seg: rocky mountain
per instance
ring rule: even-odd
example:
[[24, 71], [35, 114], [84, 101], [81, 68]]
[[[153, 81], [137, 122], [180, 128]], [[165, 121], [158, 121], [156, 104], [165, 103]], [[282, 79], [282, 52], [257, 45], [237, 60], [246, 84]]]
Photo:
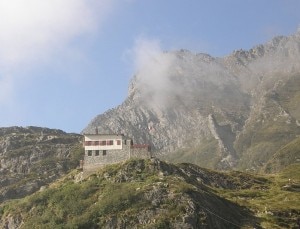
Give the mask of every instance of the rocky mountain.
[[[123, 133], [132, 137], [136, 143], [149, 143], [159, 157], [175, 162], [192, 162], [205, 167], [220, 169], [230, 169], [235, 168], [249, 170], [261, 170], [272, 172], [276, 170], [271, 167], [274, 155], [284, 147], [299, 139], [300, 127], [300, 31], [290, 36], [279, 36], [264, 44], [256, 46], [249, 50], [238, 50], [227, 56], [221, 58], [199, 53], [195, 54], [185, 50], [160, 53], [156, 55], [138, 71], [131, 81], [127, 99], [119, 106], [95, 117], [82, 133], [92, 133], [97, 126], [99, 132], [108, 133]], [[297, 146], [293, 152], [286, 152], [291, 158], [286, 165], [300, 160], [299, 150]]]
[[105, 167], [84, 179], [79, 181], [80, 171], [75, 170], [47, 187], [25, 198], [0, 204], [0, 227], [12, 229], [23, 228], [105, 228], [109, 229], [118, 228], [176, 228], [180, 229], [203, 228], [296, 228], [300, 210], [297, 200], [299, 201], [299, 166], [290, 168], [276, 177], [261, 177], [239, 172], [222, 173], [201, 168], [189, 163], [174, 165], [153, 158], [146, 160], [133, 160]]
[[8, 128], [0, 128], [0, 203], [9, 199], [21, 198], [38, 190], [42, 187], [54, 181], [79, 165], [79, 161], [83, 156], [83, 150], [81, 144], [82, 136], [78, 134], [68, 134], [60, 130], [55, 130], [46, 128], [34, 127], [29, 127], [25, 128], [19, 127], [10, 127]]

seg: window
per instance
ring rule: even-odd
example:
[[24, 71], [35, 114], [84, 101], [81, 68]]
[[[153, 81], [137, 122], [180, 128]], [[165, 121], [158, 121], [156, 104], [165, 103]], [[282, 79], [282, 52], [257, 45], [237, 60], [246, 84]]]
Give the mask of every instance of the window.
[[92, 150], [88, 150], [88, 156], [92, 156]]
[[94, 144], [92, 145], [97, 146], [99, 145], [99, 141], [95, 141], [93, 142]]
[[117, 140], [117, 145], [121, 145], [121, 140]]
[[106, 150], [103, 150], [102, 153], [103, 156], [106, 156]]
[[113, 145], [113, 140], [107, 140], [107, 145]]
[[106, 141], [100, 141], [100, 145], [103, 146], [107, 145], [106, 144]]
[[91, 146], [92, 145], [92, 141], [85, 141], [85, 146]]
[[99, 150], [96, 150], [95, 152], [95, 156], [99, 156]]

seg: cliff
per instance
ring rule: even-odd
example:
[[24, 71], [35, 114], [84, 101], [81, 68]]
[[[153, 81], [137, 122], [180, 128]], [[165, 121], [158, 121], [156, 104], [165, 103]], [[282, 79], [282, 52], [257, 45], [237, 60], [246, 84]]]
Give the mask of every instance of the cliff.
[[195, 54], [185, 50], [161, 53], [154, 57], [145, 67], [137, 72], [130, 83], [128, 96], [124, 102], [117, 107], [95, 117], [82, 132], [90, 133], [97, 127], [100, 132], [110, 133], [125, 133], [139, 143], [148, 142], [159, 157], [175, 162], [192, 162], [202, 166], [219, 169], [229, 169], [234, 168], [259, 171], [264, 167], [278, 150], [298, 138], [300, 131], [299, 89], [300, 85], [300, 31], [290, 36], [279, 36], [264, 44], [256, 46], [249, 50], [236, 50], [231, 54], [221, 58], [199, 53]]

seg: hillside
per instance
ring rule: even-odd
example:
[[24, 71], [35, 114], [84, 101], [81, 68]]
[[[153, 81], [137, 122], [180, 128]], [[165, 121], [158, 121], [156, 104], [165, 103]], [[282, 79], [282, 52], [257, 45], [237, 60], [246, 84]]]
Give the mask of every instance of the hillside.
[[[222, 173], [209, 170], [190, 164], [182, 164], [174, 165], [155, 159], [147, 160], [132, 160], [119, 164], [108, 166], [89, 176], [79, 182], [80, 172], [75, 170], [63, 178], [53, 183], [36, 193], [23, 199], [10, 201], [0, 205], [0, 227], [5, 228], [123, 228], [253, 228], [296, 228], [298, 218], [300, 211], [299, 204], [299, 166], [290, 169], [275, 177], [261, 177], [239, 172]], [[290, 178], [294, 179], [287, 183]]]
[[[290, 144], [300, 136], [300, 112], [299, 108], [300, 98], [300, 30], [293, 35], [276, 37], [264, 44], [258, 45], [249, 50], [236, 50], [229, 55], [221, 58], [199, 53], [195, 54], [185, 50], [161, 53], [154, 56], [152, 60], [135, 74], [129, 87], [128, 97], [121, 105], [95, 117], [83, 131], [83, 133], [93, 133], [96, 127], [103, 133], [123, 133], [132, 137], [136, 143], [150, 143], [157, 156], [173, 162], [192, 162], [205, 167], [223, 170], [232, 168], [246, 170], [261, 171], [268, 163], [268, 172], [276, 171], [279, 167], [271, 168], [274, 154], [286, 145]], [[290, 159], [287, 165], [300, 159], [299, 150], [289, 152]]]
[[83, 156], [83, 150], [80, 143], [82, 139], [81, 135], [75, 134], [68, 134], [60, 130], [37, 127], [29, 127], [25, 128], [19, 127], [11, 127], [7, 128], [0, 128], [0, 203], [8, 199], [20, 198], [39, 190], [42, 186], [47, 185], [78, 166], [80, 160]]
[[299, 164], [300, 162], [299, 156], [300, 152], [300, 139], [299, 137], [286, 145], [285, 145], [278, 150], [268, 162], [264, 167], [264, 171], [268, 173], [273, 172], [278, 172], [285, 168], [288, 165], [295, 163]]

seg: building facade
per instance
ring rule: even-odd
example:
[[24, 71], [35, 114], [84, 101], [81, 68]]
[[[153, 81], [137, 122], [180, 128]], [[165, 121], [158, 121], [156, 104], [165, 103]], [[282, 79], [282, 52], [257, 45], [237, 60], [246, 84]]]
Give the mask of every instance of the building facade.
[[111, 164], [118, 163], [127, 160], [131, 158], [140, 158], [144, 159], [152, 157], [150, 146], [146, 144], [142, 145], [133, 144], [133, 140], [121, 134], [85, 134], [84, 137], [84, 144], [85, 152], [83, 164], [83, 170], [93, 170], [106, 165]]

